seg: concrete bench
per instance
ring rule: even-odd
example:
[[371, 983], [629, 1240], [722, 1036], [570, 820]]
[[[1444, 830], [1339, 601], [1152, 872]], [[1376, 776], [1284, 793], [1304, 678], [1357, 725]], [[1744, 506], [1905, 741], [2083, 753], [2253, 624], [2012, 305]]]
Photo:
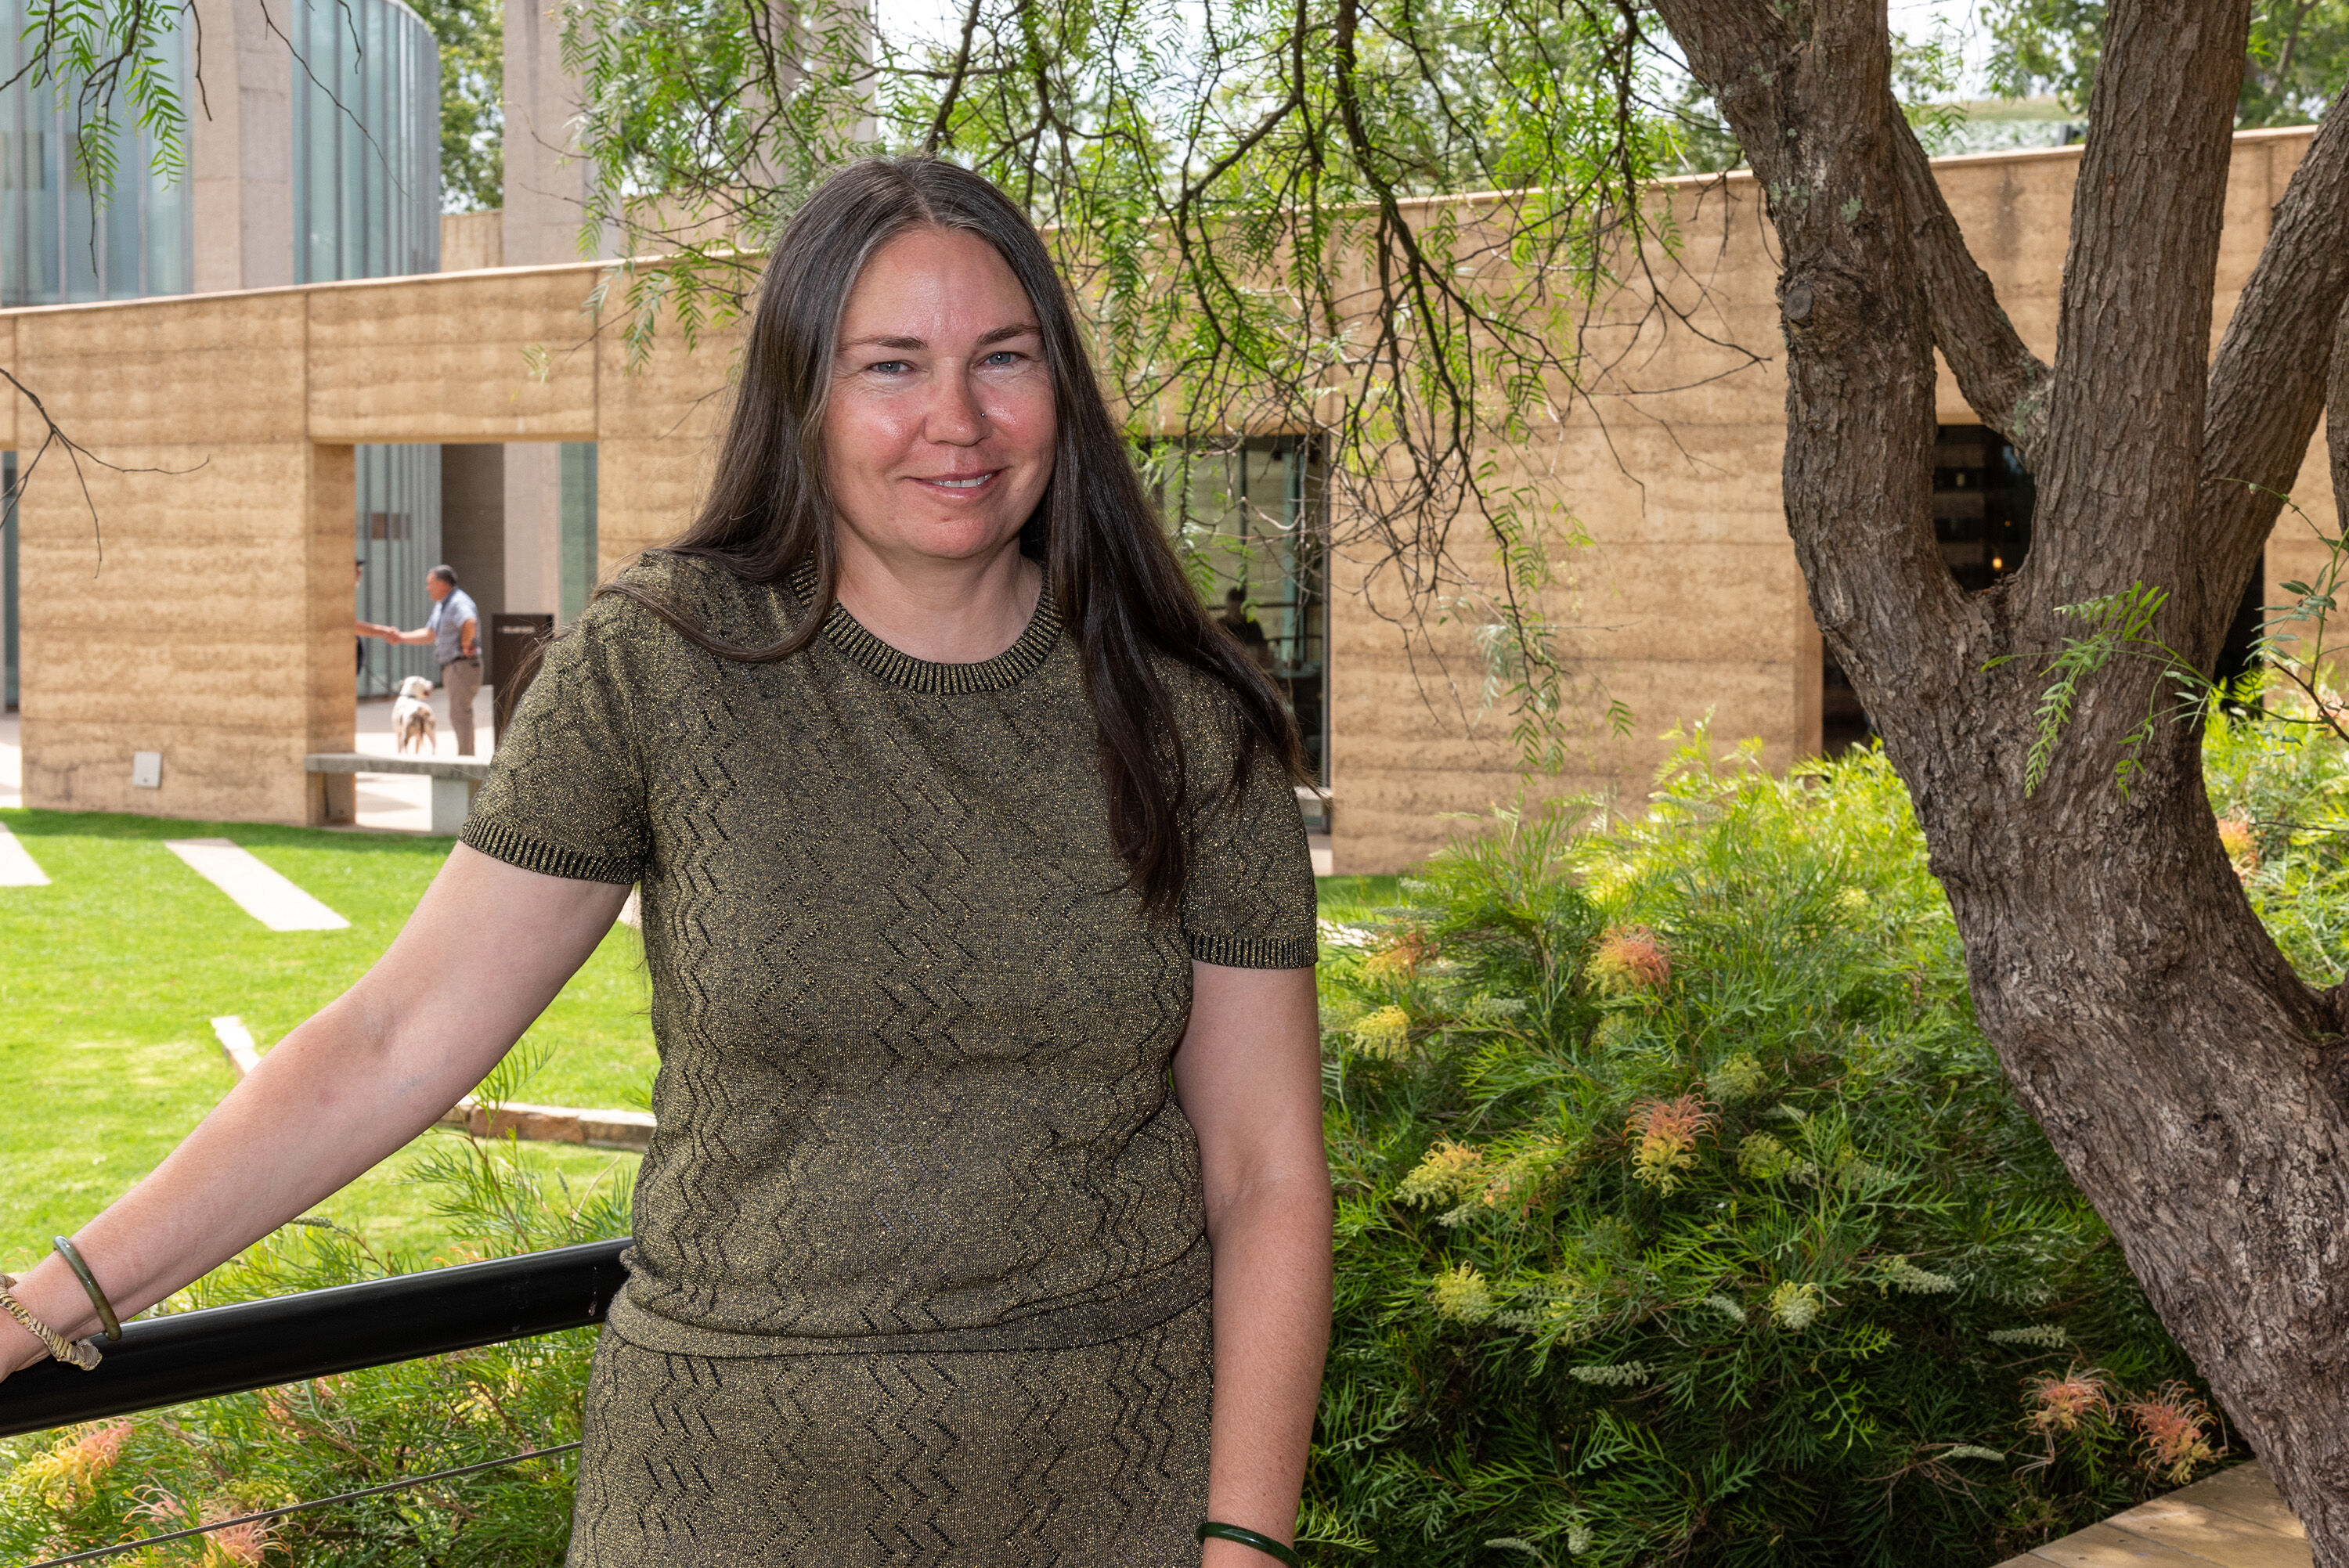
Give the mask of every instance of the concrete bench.
[[354, 753], [311, 753], [303, 759], [305, 772], [326, 774], [379, 774], [420, 775], [431, 778], [429, 833], [451, 837], [460, 830], [474, 794], [488, 776], [490, 765], [486, 759], [387, 756]]

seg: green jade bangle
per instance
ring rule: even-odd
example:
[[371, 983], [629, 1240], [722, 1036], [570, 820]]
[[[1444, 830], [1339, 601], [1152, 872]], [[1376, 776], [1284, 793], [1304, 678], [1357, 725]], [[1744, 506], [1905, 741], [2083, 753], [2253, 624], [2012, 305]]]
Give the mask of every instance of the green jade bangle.
[[53, 1238], [54, 1250], [62, 1257], [78, 1279], [98, 1315], [108, 1341], [119, 1341], [122, 1337], [120, 1326], [115, 1311], [71, 1241], [67, 1236], [57, 1235]]
[[1196, 1529], [1196, 1539], [1203, 1544], [1211, 1539], [1222, 1539], [1250, 1547], [1292, 1568], [1306, 1568], [1304, 1562], [1292, 1549], [1273, 1538], [1244, 1527], [1206, 1520]]

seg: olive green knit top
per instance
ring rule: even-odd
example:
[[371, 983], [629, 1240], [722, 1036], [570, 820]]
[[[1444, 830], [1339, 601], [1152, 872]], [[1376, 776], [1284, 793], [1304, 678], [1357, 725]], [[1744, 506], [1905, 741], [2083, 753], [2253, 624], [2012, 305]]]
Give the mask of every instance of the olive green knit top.
[[[1197, 1145], [1166, 1072], [1190, 1011], [1191, 964], [1298, 968], [1315, 962], [1315, 888], [1293, 791], [1268, 760], [1239, 791], [1221, 790], [1237, 731], [1229, 705], [1206, 679], [1176, 672], [1193, 814], [1185, 828], [1190, 870], [1178, 920], [1147, 916], [1113, 849], [1082, 668], [1046, 593], [1013, 646], [977, 665], [930, 664], [896, 652], [837, 607], [807, 651], [774, 664], [737, 662], [703, 651], [625, 597], [599, 598], [555, 644], [508, 730], [461, 837], [473, 849], [545, 875], [638, 884], [659, 1066], [652, 1099], [657, 1125], [637, 1181], [630, 1280], [609, 1319], [613, 1331], [650, 1351], [722, 1356], [834, 1351], [1050, 1348], [1094, 1343], [1164, 1322], [1206, 1294], [1209, 1272]], [[650, 557], [627, 573], [718, 636], [740, 645], [774, 642], [804, 610], [800, 594], [679, 558]]]

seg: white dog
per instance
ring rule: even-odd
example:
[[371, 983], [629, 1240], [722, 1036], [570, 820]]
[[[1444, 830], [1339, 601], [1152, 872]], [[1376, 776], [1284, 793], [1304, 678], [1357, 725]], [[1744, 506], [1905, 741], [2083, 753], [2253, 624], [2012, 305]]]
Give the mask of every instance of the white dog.
[[432, 683], [421, 676], [409, 676], [400, 683], [399, 694], [392, 711], [392, 726], [397, 751], [403, 753], [415, 750], [429, 754], [436, 748], [436, 723], [429, 703]]

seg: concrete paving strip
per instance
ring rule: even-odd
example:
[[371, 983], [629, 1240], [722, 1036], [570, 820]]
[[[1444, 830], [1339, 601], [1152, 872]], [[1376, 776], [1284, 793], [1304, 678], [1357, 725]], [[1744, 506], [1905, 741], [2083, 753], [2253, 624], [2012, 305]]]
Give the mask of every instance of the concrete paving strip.
[[226, 838], [165, 841], [166, 847], [268, 929], [275, 931], [347, 930], [349, 922]]
[[240, 1079], [251, 1073], [259, 1065], [259, 1054], [252, 1036], [235, 1015], [212, 1018], [211, 1024], [224, 1055]]
[[[523, 1140], [565, 1142], [591, 1147], [644, 1151], [647, 1148], [656, 1123], [649, 1112], [537, 1105], [514, 1102], [485, 1105], [467, 1096], [437, 1120], [436, 1125], [466, 1130], [472, 1138], [488, 1139], [513, 1136]], [[224, 1055], [240, 1079], [258, 1068], [260, 1057], [253, 1037], [236, 1015], [212, 1018], [210, 1022]]]
[[47, 886], [50, 881], [22, 844], [4, 825], [0, 825], [0, 886]]

